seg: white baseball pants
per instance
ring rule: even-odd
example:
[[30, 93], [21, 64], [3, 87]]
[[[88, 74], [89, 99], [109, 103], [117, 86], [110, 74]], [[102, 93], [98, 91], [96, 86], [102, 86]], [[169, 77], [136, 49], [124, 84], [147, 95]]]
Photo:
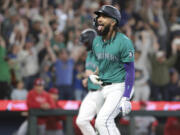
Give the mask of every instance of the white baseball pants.
[[124, 92], [125, 87], [125, 83], [113, 83], [112, 85], [108, 85], [103, 87], [101, 91], [105, 100], [104, 103], [99, 112], [96, 119], [95, 126], [98, 131], [100, 135], [120, 135], [120, 133], [118, 129], [115, 124], [114, 119], [120, 112], [120, 102]]
[[99, 111], [104, 101], [103, 97], [100, 91], [99, 90], [97, 91], [90, 91], [82, 102], [81, 106], [80, 107], [79, 113], [77, 118], [76, 123], [80, 129], [83, 134], [84, 135], [96, 135], [95, 131], [90, 122], [95, 116]]

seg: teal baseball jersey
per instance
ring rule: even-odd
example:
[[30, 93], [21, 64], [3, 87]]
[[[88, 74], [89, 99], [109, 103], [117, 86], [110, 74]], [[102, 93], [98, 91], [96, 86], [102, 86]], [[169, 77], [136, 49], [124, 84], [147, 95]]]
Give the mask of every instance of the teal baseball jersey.
[[99, 71], [99, 75], [100, 79], [104, 82], [110, 82], [115, 83], [124, 82], [125, 80], [126, 73], [124, 65], [127, 62], [133, 62], [134, 60], [134, 49], [133, 45], [131, 41], [128, 37], [123, 34], [119, 32], [117, 32], [115, 36], [109, 40], [105, 42], [103, 40], [101, 36], [97, 36], [94, 40], [92, 50], [93, 48], [93, 53], [95, 56], [96, 60], [98, 64]]
[[[85, 66], [86, 70], [90, 70], [94, 72], [95, 71], [97, 67], [97, 63], [93, 54], [92, 51], [89, 51], [86, 59], [86, 65]], [[97, 90], [101, 87], [100, 86], [93, 84], [89, 78], [88, 79], [88, 90]]]

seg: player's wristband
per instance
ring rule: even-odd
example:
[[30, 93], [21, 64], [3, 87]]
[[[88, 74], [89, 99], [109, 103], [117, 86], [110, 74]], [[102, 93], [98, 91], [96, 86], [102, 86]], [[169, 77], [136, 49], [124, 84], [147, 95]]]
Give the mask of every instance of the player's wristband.
[[125, 101], [130, 101], [130, 98], [126, 97], [123, 97], [122, 100]]

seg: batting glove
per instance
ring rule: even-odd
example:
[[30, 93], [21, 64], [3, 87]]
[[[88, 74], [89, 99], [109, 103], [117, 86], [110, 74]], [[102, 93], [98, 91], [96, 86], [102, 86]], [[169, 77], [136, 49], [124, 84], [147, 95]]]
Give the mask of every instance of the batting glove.
[[122, 116], [125, 116], [131, 112], [132, 107], [131, 103], [127, 97], [123, 97], [121, 100], [120, 104], [120, 108], [122, 112]]
[[100, 85], [104, 84], [103, 83], [99, 78], [99, 76], [92, 74], [94, 75], [90, 75], [89, 77], [93, 84]]

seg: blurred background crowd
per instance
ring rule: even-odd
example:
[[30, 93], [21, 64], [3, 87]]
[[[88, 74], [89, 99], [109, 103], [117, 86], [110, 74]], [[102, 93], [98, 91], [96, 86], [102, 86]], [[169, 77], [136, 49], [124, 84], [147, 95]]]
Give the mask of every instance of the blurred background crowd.
[[122, 17], [120, 25], [120, 31], [124, 33], [133, 41], [136, 52], [135, 53], [135, 91], [133, 100], [139, 101], [141, 100], [146, 101], [151, 100], [180, 101], [180, 77], [179, 79], [180, 68], [180, 1], [176, 0], [70, 0], [1, 0], [0, 3], [0, 99], [26, 99], [27, 94], [33, 87], [33, 83], [35, 79], [41, 77], [45, 82], [44, 89], [48, 90], [53, 87], [58, 88], [60, 95], [60, 99], [71, 100], [81, 100], [88, 91], [83, 87], [82, 82], [84, 70], [84, 66], [87, 52], [85, 47], [79, 42], [79, 38], [81, 31], [87, 28], [93, 28], [94, 11], [98, 9], [101, 5], [108, 4], [112, 4], [120, 10]]
[[[44, 92], [50, 90], [51, 95], [56, 93], [56, 96], [52, 95], [56, 102], [58, 99], [67, 100], [82, 100], [88, 91], [82, 86], [82, 81], [84, 74], [84, 68], [87, 52], [85, 47], [79, 42], [79, 38], [81, 31], [87, 28], [93, 28], [93, 24], [94, 12], [101, 6], [105, 4], [112, 4], [120, 10], [122, 18], [120, 23], [120, 27], [119, 31], [126, 34], [133, 42], [135, 50], [135, 82], [134, 86], [135, 92], [132, 100], [139, 101], [143, 109], [146, 104], [144, 101], [180, 101], [180, 23], [180, 1], [176, 0], [0, 0], [0, 99], [25, 100], [32, 102], [32, 98], [34, 98], [33, 92], [29, 92], [30, 90], [39, 91], [43, 90]], [[153, 135], [157, 122], [154, 117], [137, 117], [136, 120], [139, 135], [141, 131], [145, 133], [148, 128]], [[169, 118], [165, 126], [165, 135], [175, 135], [179, 134], [180, 119], [175, 118], [173, 119]], [[39, 107], [45, 109], [52, 108], [50, 101], [46, 104], [28, 104], [30, 108]], [[62, 130], [62, 126], [58, 124], [58, 128]], [[50, 88], [57, 88], [55, 91]], [[44, 97], [49, 100], [49, 96]], [[49, 119], [54, 122], [55, 119]], [[36, 78], [42, 78], [43, 80]], [[28, 92], [30, 93], [28, 97]]]

